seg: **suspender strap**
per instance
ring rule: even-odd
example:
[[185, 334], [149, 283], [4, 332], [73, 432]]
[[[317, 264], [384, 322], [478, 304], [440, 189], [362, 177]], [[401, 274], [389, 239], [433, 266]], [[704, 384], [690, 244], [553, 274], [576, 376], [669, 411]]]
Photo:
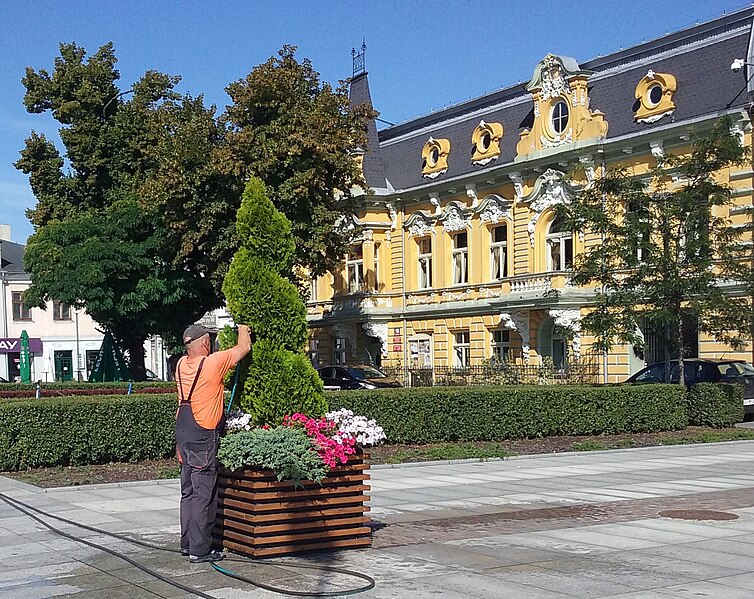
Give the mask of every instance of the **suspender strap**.
[[181, 380], [180, 373], [180, 362], [176, 369], [176, 373], [178, 381], [178, 387], [180, 392], [181, 398], [180, 405], [190, 404], [191, 398], [197, 383], [203, 367], [206, 358], [202, 358], [200, 363], [195, 377], [191, 387], [187, 398], [184, 396], [183, 387]]

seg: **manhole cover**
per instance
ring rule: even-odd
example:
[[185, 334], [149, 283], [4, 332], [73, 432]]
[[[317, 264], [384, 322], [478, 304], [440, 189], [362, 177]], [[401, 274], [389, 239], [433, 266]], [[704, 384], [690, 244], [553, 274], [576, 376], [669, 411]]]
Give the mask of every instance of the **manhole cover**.
[[668, 510], [659, 512], [659, 516], [677, 519], [692, 520], [713, 520], [717, 521], [728, 520], [733, 520], [739, 518], [736, 514], [727, 512], [712, 510], [689, 509], [685, 510]]

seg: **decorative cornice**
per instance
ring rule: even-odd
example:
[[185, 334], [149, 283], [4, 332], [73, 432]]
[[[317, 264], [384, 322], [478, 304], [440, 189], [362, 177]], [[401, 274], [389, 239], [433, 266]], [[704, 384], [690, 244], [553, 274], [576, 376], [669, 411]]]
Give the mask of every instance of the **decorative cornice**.
[[495, 194], [490, 194], [481, 201], [474, 212], [478, 214], [481, 220], [486, 222], [497, 223], [505, 219], [512, 220], [512, 213], [510, 209], [512, 202], [501, 197]]
[[442, 223], [444, 228], [445, 232], [453, 232], [465, 230], [470, 227], [470, 218], [465, 207], [456, 201], [452, 201], [444, 208], [442, 215], [438, 217], [438, 221]]
[[537, 222], [545, 210], [557, 204], [568, 204], [580, 188], [572, 185], [565, 180], [565, 175], [561, 172], [553, 169], [549, 169], [536, 180], [532, 193], [523, 198], [523, 202], [529, 202], [533, 214], [527, 227], [529, 233], [531, 246], [534, 247], [534, 234]]

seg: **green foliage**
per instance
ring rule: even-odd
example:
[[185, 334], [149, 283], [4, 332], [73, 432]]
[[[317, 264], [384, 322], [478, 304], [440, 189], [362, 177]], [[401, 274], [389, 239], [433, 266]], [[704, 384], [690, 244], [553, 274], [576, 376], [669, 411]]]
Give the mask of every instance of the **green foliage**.
[[131, 373], [138, 379], [144, 377], [143, 341], [146, 335], [178, 331], [220, 303], [218, 278], [229, 260], [234, 232], [230, 224], [240, 188], [238, 180], [219, 174], [215, 161], [224, 128], [214, 119], [214, 108], [204, 108], [202, 100], [176, 94], [177, 78], [148, 70], [128, 91], [119, 90], [114, 49], [109, 43], [87, 59], [86, 50], [73, 44], [62, 44], [52, 73], [28, 68], [24, 77], [26, 110], [35, 114], [50, 111], [59, 124], [67, 165], [53, 142], [32, 132], [15, 166], [28, 175], [37, 204], [27, 213], [36, 230], [28, 242], [24, 265], [32, 276], [32, 285], [25, 297], [28, 304], [41, 305], [50, 297], [83, 308], [114, 335], [129, 355]]
[[316, 451], [313, 442], [301, 428], [276, 427], [269, 429], [253, 429], [228, 435], [221, 439], [218, 455], [218, 460], [230, 470], [237, 470], [250, 465], [273, 469], [278, 480], [293, 480], [298, 487], [303, 479], [319, 482], [327, 475], [327, 469]]
[[[40, 382], [40, 389], [42, 396], [49, 395], [75, 395], [77, 390], [95, 390], [99, 391], [110, 390], [117, 392], [126, 393], [130, 382], [99, 382], [93, 383], [85, 382], [68, 381], [64, 382]], [[170, 381], [143, 381], [131, 383], [133, 393], [146, 389], [171, 390], [175, 391], [177, 383]], [[5, 391], [36, 391], [36, 383], [6, 383], [0, 384], [0, 398]]]
[[384, 428], [389, 444], [467, 441], [496, 441], [506, 439], [542, 437], [557, 435], [584, 435], [663, 431], [684, 428], [688, 419], [684, 388], [674, 385], [570, 386], [565, 385], [543, 386], [522, 386], [491, 387], [436, 387], [337, 392], [327, 394], [330, 409], [347, 408], [376, 420]]
[[[723, 278], [741, 281], [742, 274], [733, 270], [734, 264], [750, 271], [750, 262], [742, 263], [741, 228], [732, 227], [724, 208], [732, 203], [732, 190], [715, 177], [720, 171], [741, 164], [747, 153], [730, 130], [732, 121], [726, 117], [715, 124], [709, 132], [694, 141], [690, 154], [660, 158], [651, 173], [652, 183], [647, 187], [644, 179], [622, 170], [607, 170], [567, 205], [558, 206], [556, 210], [574, 231], [586, 231], [600, 240], [575, 259], [573, 283], [597, 288], [596, 308], [582, 319], [581, 328], [595, 335], [597, 349], [610, 348], [616, 341], [640, 346], [644, 343], [636, 323], [646, 322], [662, 334], [666, 352], [673, 357], [682, 357], [684, 316], [699, 322], [699, 328], [725, 343], [737, 348], [749, 334], [752, 313], [746, 297], [730, 297], [719, 283], [721, 269], [729, 274]], [[681, 184], [673, 184], [671, 180], [680, 178]]]
[[688, 398], [689, 424], [699, 426], [706, 426], [714, 428], [722, 428], [729, 427], [743, 420], [744, 415], [743, 396], [743, 389], [741, 385], [731, 384], [699, 383], [694, 385], [689, 389]]
[[315, 417], [325, 413], [322, 382], [302, 350], [308, 334], [305, 305], [296, 288], [285, 276], [289, 267], [293, 238], [284, 215], [276, 210], [265, 194], [264, 187], [258, 180], [252, 179], [247, 185], [239, 212], [237, 224], [241, 247], [234, 256], [223, 285], [229, 311], [236, 322], [250, 325], [257, 339], [252, 348], [251, 366], [244, 376], [244, 394], [241, 400], [241, 408], [250, 413], [257, 424], [279, 424], [284, 416], [299, 412]]
[[369, 105], [351, 106], [345, 85], [335, 89], [323, 82], [308, 60], [297, 61], [294, 47], [286, 46], [265, 63], [254, 68], [247, 77], [229, 85], [226, 90], [232, 101], [225, 115], [229, 125], [227, 170], [236, 175], [257, 177], [265, 183], [274, 204], [290, 220], [295, 241], [295, 264], [304, 266], [315, 276], [334, 270], [349, 247], [350, 234], [337, 225], [343, 217], [350, 214], [351, 189], [357, 185], [364, 186], [363, 176], [349, 152], [357, 147], [366, 148], [366, 125], [376, 114]]
[[268, 267], [264, 260], [253, 257], [247, 248], [241, 247], [233, 258], [223, 285], [223, 290], [227, 299], [228, 310], [236, 322], [248, 324], [259, 338], [270, 339], [292, 351], [299, 351], [305, 343], [308, 333], [306, 322], [306, 308], [295, 285]]
[[114, 462], [124, 462], [169, 457], [175, 453], [175, 420], [176, 396], [172, 395], [122, 395], [91, 398], [73, 397], [3, 400], [0, 404], [0, 470], [16, 470], [36, 467], [99, 464]]
[[299, 412], [315, 418], [323, 415], [327, 410], [327, 404], [323, 394], [323, 382], [305, 355], [301, 353], [294, 353], [282, 348], [271, 340], [261, 339], [254, 344], [254, 355], [245, 382], [241, 406], [242, 410], [250, 414], [255, 423], [276, 425], [281, 423], [284, 416]]

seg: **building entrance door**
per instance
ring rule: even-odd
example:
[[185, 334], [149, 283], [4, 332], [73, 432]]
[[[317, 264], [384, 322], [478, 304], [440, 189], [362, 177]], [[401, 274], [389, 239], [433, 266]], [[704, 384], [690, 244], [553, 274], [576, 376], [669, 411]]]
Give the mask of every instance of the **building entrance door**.
[[69, 381], [73, 380], [72, 355], [72, 351], [70, 350], [54, 351], [55, 377], [56, 381]]

